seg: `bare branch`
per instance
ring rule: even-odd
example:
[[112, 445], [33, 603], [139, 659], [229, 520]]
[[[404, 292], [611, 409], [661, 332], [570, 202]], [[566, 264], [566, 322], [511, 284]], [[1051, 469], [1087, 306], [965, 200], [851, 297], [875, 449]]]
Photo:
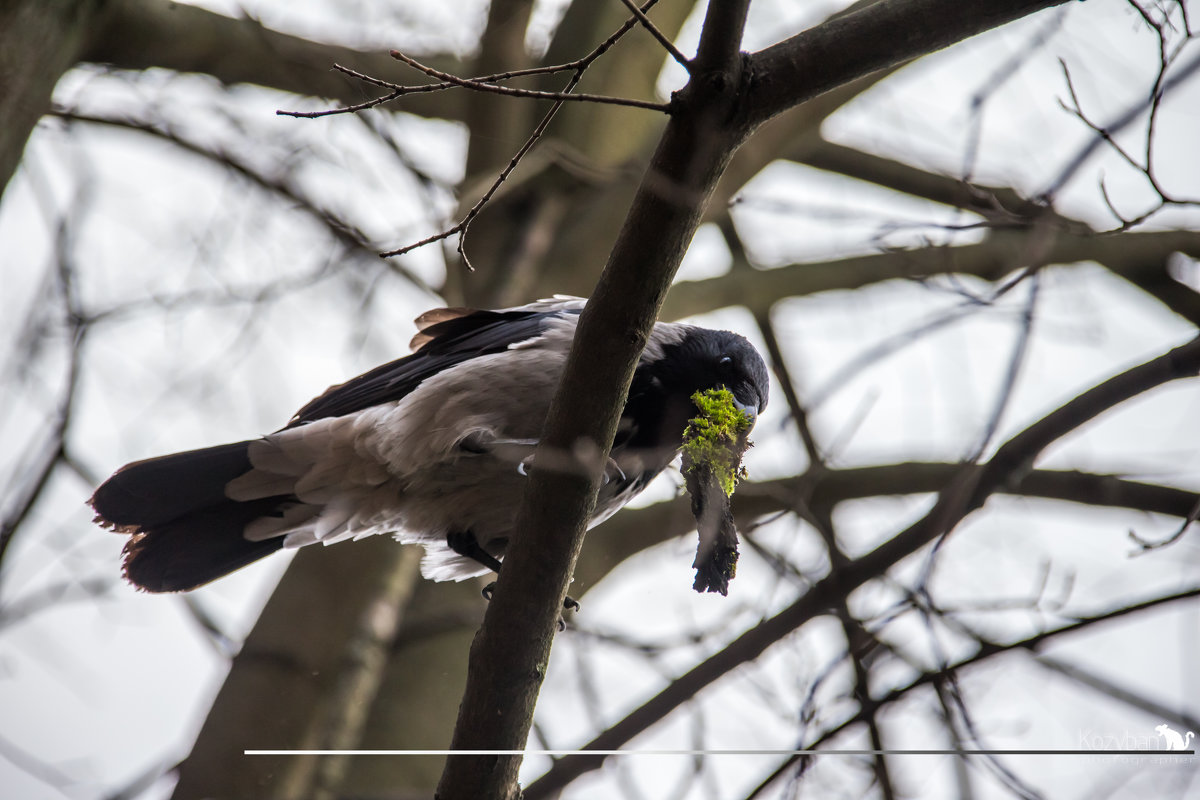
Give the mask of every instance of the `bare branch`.
[[1043, 202], [1024, 198], [1011, 188], [975, 184], [956, 177], [929, 172], [901, 161], [823, 140], [796, 156], [799, 163], [883, 186], [901, 192], [978, 214], [998, 227], [1023, 227], [1037, 219], [1047, 217], [1058, 227], [1079, 233], [1088, 233], [1091, 229], [1086, 223], [1063, 216]]
[[442, 91], [452, 88], [461, 87], [499, 94], [572, 101], [585, 101], [623, 105], [667, 111], [667, 105], [642, 101], [564, 92], [533, 92], [496, 85], [500, 82], [516, 78], [555, 74], [566, 71], [578, 72], [585, 69], [633, 27], [638, 16], [646, 20], [644, 12], [656, 4], [658, 0], [648, 0], [641, 9], [627, 2], [635, 16], [587, 56], [567, 63], [506, 71], [473, 78], [461, 78], [421, 63], [398, 51], [392, 50], [389, 55], [428, 75], [439, 79], [439, 83], [412, 85], [401, 85], [379, 79], [342, 65], [334, 63], [335, 70], [366, 83], [390, 90], [388, 94], [368, 101], [344, 107], [312, 112], [301, 112], [277, 110], [275, 114], [302, 118], [315, 118], [337, 114], [352, 113], [372, 108], [403, 96]]
[[[307, 96], [333, 98], [355, 103], [362, 96], [359, 85], [328, 69], [331, 63], [345, 64], [365, 73], [381, 73], [392, 63], [386, 52], [357, 50], [278, 32], [267, 28], [251, 16], [229, 17], [192, 5], [164, 0], [117, 0], [106, 5], [100, 22], [91, 26], [82, 59], [127, 70], [162, 69], [211, 75], [226, 85], [250, 83]], [[443, 98], [427, 98], [412, 111], [450, 119], [462, 119], [462, 106], [450, 96]], [[442, 67], [453, 68], [458, 58], [432, 56]]]
[[[1017, 651], [1031, 651], [1036, 653], [1047, 644], [1066, 635], [1089, 629], [1098, 624], [1154, 609], [1168, 604], [1200, 597], [1200, 588], [1194, 588], [1081, 617], [1074, 622], [1044, 631], [1033, 636], [1009, 643], [999, 643], [978, 635], [979, 647], [976, 653], [936, 672], [926, 672], [904, 686], [895, 688], [871, 703], [876, 710], [909, 697], [914, 690], [940, 681], [948, 674], [957, 673], [1006, 653]], [[864, 721], [867, 709], [860, 709], [857, 713], [830, 728], [805, 745], [805, 749], [815, 749], [834, 739], [839, 734]], [[789, 758], [747, 796], [747, 800], [755, 799], [779, 779], [805, 764], [802, 759], [794, 756]], [[540, 795], [535, 796], [527, 793], [528, 800], [536, 800]]]
[[509, 96], [560, 101], [575, 101], [619, 105], [658, 111], [665, 113], [669, 112], [669, 106], [660, 102], [588, 94], [584, 93], [573, 94], [568, 91], [558, 92], [548, 92], [510, 87], [492, 83], [485, 83], [458, 77], [425, 65], [398, 51], [392, 49], [390, 56], [430, 76], [454, 85], [478, 91]]
[[[919, 462], [907, 462], [890, 465], [808, 472], [794, 477], [740, 485], [734, 499], [734, 511], [740, 528], [747, 529], [753, 520], [799, 510], [814, 496], [831, 507], [850, 500], [876, 496], [898, 496], [938, 492], [962, 468], [960, 464]], [[1095, 507], [1128, 509], [1186, 519], [1200, 499], [1197, 493], [1123, 479], [1114, 475], [1099, 475], [1076, 471], [1034, 470], [997, 490], [1002, 494], [1086, 504]], [[596, 530], [600, 533], [588, 540], [588, 556], [576, 568], [576, 583], [586, 588], [596, 585], [617, 564], [645, 549], [691, 532], [694, 526], [685, 499], [681, 498], [638, 509], [628, 509]]]
[[[380, 257], [385, 258], [402, 255], [425, 245], [442, 240], [454, 235], [459, 235], [457, 251], [470, 271], [474, 271], [464, 249], [465, 237], [471, 223], [495, 194], [541, 137], [562, 105], [563, 100], [557, 100], [509, 163], [499, 174], [488, 189], [457, 224], [439, 233], [412, 244], [390, 251], [380, 253]], [[573, 76], [566, 88], [567, 93], [581, 80], [583, 74], [581, 70]]]
[[[869, 705], [871, 676], [866, 657], [878, 643], [851, 614], [846, 603], [842, 602], [836, 611], [847, 643], [847, 654], [853, 669], [854, 677], [852, 691], [854, 697], [864, 709]], [[888, 767], [886, 755], [880, 752], [872, 756], [874, 778], [883, 800], [895, 800], [896, 792]], [[876, 711], [872, 710], [866, 717], [865, 722], [872, 750], [881, 751], [886, 748]]]
[[1174, 544], [1181, 539], [1188, 527], [1200, 519], [1200, 498], [1196, 504], [1187, 515], [1175, 533], [1164, 539], [1157, 541], [1149, 541], [1140, 536], [1133, 530], [1129, 531], [1129, 536], [1140, 548], [1138, 555]]
[[[1017, 276], [1000, 285], [990, 295], [978, 296], [965, 296], [962, 302], [946, 310], [935, 313], [867, 348], [841, 366], [808, 396], [808, 405], [814, 409], [822, 406], [849, 382], [866, 371], [869, 366], [898, 352], [922, 340], [926, 337], [995, 304], [1014, 287], [1020, 284], [1033, 273], [1028, 269], [1020, 271]], [[982, 447], [977, 447], [978, 452], [982, 452]]]
[[[768, 313], [758, 308], [754, 312], [757, 326], [766, 344], [771, 366], [780, 383], [793, 420], [797, 427], [809, 459], [810, 471], [825, 462], [808, 423], [808, 411], [800, 402], [796, 387], [785, 360]], [[750, 269], [744, 246], [731, 218], [727, 215], [721, 219], [719, 226], [725, 242], [733, 257], [734, 268], [745, 275]]]
[[674, 60], [690, 72], [691, 68], [691, 62], [675, 46], [673, 42], [661, 31], [654, 24], [642, 10], [631, 0], [620, 0], [639, 22], [663, 47]]
[[[980, 4], [966, 4], [952, 0], [881, 0], [853, 13], [837, 17], [750, 56], [748, 67], [753, 76], [744, 110], [754, 125], [850, 80], [932, 52], [1037, 11], [1060, 4], [1066, 0], [1006, 0]], [[927, 20], [938, 20], [938, 25], [929, 25]]]
[[[589, 442], [601, 457], [584, 475], [538, 469], [536, 455], [521, 510], [514, 524], [515, 538], [471, 652], [468, 679], [451, 746], [455, 750], [523, 748], [562, 604], [600, 483], [602, 467], [610, 449], [637, 361], [654, 325], [663, 299], [701, 217], [702, 206], [746, 131], [730, 124], [729, 111], [737, 101], [739, 81], [704, 80], [685, 89], [676, 105], [605, 269], [581, 316], [560, 384], [551, 405], [537, 452], [573, 452], [578, 442]], [[445, 799], [516, 796], [517, 757], [490, 759], [450, 756], [437, 791]], [[737, 6], [744, 10], [745, 2], [711, 3], [701, 38], [699, 53], [738, 52], [741, 28], [712, 24]], [[740, 67], [699, 59], [713, 69]]]
[[[757, 272], [753, 284], [732, 273], [700, 281], [683, 282], [674, 288], [664, 307], [664, 318], [675, 319], [733, 305], [744, 305], [752, 310], [768, 308], [781, 298], [810, 295], [825, 291], [856, 288], [896, 278], [924, 278], [940, 274], [969, 274], [996, 281], [1032, 263], [1020, 244], [1005, 237], [972, 245], [891, 251], [824, 262], [795, 264]], [[1047, 264], [1070, 264], [1093, 261], [1136, 283], [1164, 274], [1167, 257], [1176, 251], [1200, 258], [1200, 233], [1187, 231], [1125, 233], [1103, 238], [1061, 230], [1035, 261]]]
[[[1060, 61], [1072, 104], [1062, 106], [1086, 124], [1097, 135], [1077, 153], [1039, 195], [1043, 198], [1052, 198], [1073, 178], [1092, 155], [1101, 147], [1107, 144], [1114, 147], [1124, 160], [1143, 173], [1157, 190], [1157, 183], [1149, 172], [1152, 168], [1152, 152], [1157, 114], [1162, 98], [1194, 76], [1200, 69], [1200, 53], [1195, 54], [1190, 60], [1167, 77], [1167, 72], [1179, 56], [1178, 52], [1167, 61], [1162, 63], [1149, 101], [1137, 101], [1126, 111], [1105, 125], [1099, 125], [1085, 116], [1066, 64]], [[1148, 110], [1149, 116], [1145, 160], [1145, 165], [1140, 164], [1115, 144], [1114, 137], [1142, 117]], [[1117, 219], [1123, 219], [1118, 212]]]
[[1039, 273], [1031, 270], [1029, 282], [1030, 287], [1027, 300], [1020, 317], [1020, 324], [1001, 388], [985, 426], [983, 433], [968, 460], [975, 461], [984, 453], [994, 437], [1015, 390], [1018, 378], [1028, 352], [1034, 321], [1036, 305], [1040, 286]]
[[0, 629], [25, 621], [39, 613], [50, 608], [55, 608], [69, 602], [94, 601], [107, 595], [118, 584], [115, 579], [106, 577], [64, 581], [52, 584], [0, 606]]
[[[460, 83], [445, 81], [430, 84], [400, 85], [370, 76], [340, 64], [333, 64], [334, 69], [355, 79], [375, 86], [391, 90], [388, 94], [362, 103], [344, 107], [308, 112], [277, 110], [277, 115], [301, 118], [316, 118], [338, 114], [353, 113], [375, 107], [407, 95], [443, 91], [458, 87]], [[578, 69], [580, 61], [564, 64], [523, 69], [467, 79], [471, 84], [486, 85], [521, 77], [550, 74]]]
[[[226, 150], [214, 150], [193, 140], [174, 128], [162, 123], [128, 118], [113, 118], [79, 112], [72, 109], [59, 108], [52, 111], [54, 115], [67, 120], [134, 130], [169, 141], [183, 150], [216, 162], [264, 189], [285, 199], [322, 224], [333, 237], [350, 251], [375, 256], [375, 250], [371, 247], [367, 236], [352, 223], [320, 205], [284, 176], [276, 177], [265, 175], [247, 161]], [[436, 292], [422, 279], [401, 263], [392, 267], [401, 277], [431, 296], [436, 296]]]
[[1128, 706], [1160, 719], [1174, 721], [1188, 728], [1200, 728], [1200, 718], [1193, 713], [1181, 713], [1180, 707], [1167, 705], [1123, 686], [1078, 664], [1063, 658], [1040, 652], [1033, 659], [1039, 666], [1070, 678], [1078, 684], [1089, 688], [1106, 698], [1118, 701]]
[[[1062, 106], [1097, 134], [1096, 141], [1103, 141], [1131, 167], [1142, 174], [1159, 199], [1157, 204], [1151, 206], [1134, 217], [1127, 217], [1114, 205], [1101, 179], [1100, 186], [1103, 198], [1110, 212], [1120, 222], [1119, 226], [1108, 233], [1116, 233], [1128, 230], [1144, 222], [1168, 205], [1200, 205], [1200, 198], [1180, 198], [1169, 194], [1156, 175], [1152, 158], [1154, 135], [1159, 98], [1156, 94], [1150, 104], [1150, 112], [1143, 162], [1136, 158], [1114, 138], [1114, 132], [1102, 127], [1090, 119], [1082, 109], [1068, 69], [1064, 62], [1062, 66], [1071, 99], [1071, 106], [1059, 102]], [[1200, 56], [1192, 63], [1200, 69]], [[1127, 115], [1123, 120], [1130, 120], [1134, 118]]]
[[[555, 67], [544, 71], [555, 72], [571, 70], [575, 73], [561, 93], [547, 93], [556, 95], [554, 104], [506, 167], [497, 177], [485, 193], [459, 222], [444, 231], [407, 246], [379, 254], [384, 258], [401, 255], [428, 244], [443, 240], [455, 235], [460, 235], [457, 251], [470, 271], [474, 271], [464, 249], [465, 235], [471, 223], [541, 137], [567, 97], [578, 84], [591, 64], [611, 49], [636, 23], [636, 19], [630, 18], [622, 26], [588, 54], [563, 68]], [[647, 0], [642, 10], [650, 9], [658, 0]], [[397, 53], [396, 57], [406, 58]]]
[[57, 405], [52, 414], [48, 431], [37, 455], [31, 459], [35, 464], [28, 472], [26, 482], [13, 493], [0, 521], [0, 564], [17, 532], [47, 488], [67, 449], [67, 439], [80, 382], [83, 346], [89, 327], [77, 298], [69, 232], [66, 221], [59, 228], [55, 293], [60, 304], [61, 323], [65, 326], [68, 340], [67, 368]]

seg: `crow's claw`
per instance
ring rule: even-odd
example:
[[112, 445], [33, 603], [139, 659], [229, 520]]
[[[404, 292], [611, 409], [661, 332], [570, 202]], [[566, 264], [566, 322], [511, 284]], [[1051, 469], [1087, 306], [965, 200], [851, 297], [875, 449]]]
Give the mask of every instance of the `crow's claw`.
[[[563, 609], [577, 612], [580, 608], [579, 602], [568, 596], [563, 600]], [[494, 581], [484, 586], [481, 592], [483, 597], [490, 602], [496, 586], [496, 582]], [[566, 623], [562, 616], [560, 616], [557, 625], [560, 632], [566, 630]]]

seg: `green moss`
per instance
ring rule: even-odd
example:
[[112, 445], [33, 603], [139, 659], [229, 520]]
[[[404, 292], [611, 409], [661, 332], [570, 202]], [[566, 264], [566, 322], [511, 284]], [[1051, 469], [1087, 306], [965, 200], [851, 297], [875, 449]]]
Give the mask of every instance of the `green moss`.
[[727, 497], [732, 494], [739, 479], [746, 476], [740, 462], [744, 446], [739, 446], [739, 442], [751, 425], [750, 417], [734, 405], [734, 397], [729, 390], [723, 388], [694, 393], [691, 399], [701, 413], [690, 420], [684, 434], [684, 469], [688, 471], [703, 466], [711, 470]]

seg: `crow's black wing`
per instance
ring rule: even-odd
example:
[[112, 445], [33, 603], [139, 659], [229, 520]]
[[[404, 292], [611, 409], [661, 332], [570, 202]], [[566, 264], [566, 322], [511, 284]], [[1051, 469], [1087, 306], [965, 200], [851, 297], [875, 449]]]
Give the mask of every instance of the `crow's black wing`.
[[477, 357], [506, 350], [512, 345], [538, 337], [551, 319], [579, 311], [575, 308], [547, 309], [543, 307], [536, 310], [518, 309], [495, 311], [459, 309], [447, 310], [436, 317], [439, 321], [425, 327], [414, 341], [420, 343], [416, 353], [380, 366], [346, 382], [332, 387], [300, 409], [286, 427], [290, 428], [323, 418], [341, 416], [404, 397], [425, 380], [456, 365]]

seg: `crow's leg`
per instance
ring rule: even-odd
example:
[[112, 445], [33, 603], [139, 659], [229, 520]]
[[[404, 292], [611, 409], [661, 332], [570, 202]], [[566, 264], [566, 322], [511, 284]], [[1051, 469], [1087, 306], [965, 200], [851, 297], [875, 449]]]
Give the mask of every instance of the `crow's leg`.
[[496, 573], [501, 569], [501, 562], [494, 556], [482, 547], [472, 532], [452, 532], [447, 535], [447, 544], [451, 550], [460, 555], [475, 561]]
[[[447, 534], [447, 544], [451, 550], [460, 555], [473, 560], [493, 571], [499, 573], [502, 563], [494, 556], [482, 547], [473, 533], [469, 531], [463, 532], [456, 532]], [[579, 602], [568, 596], [563, 600], [563, 609], [578, 611], [580, 607]], [[495, 582], [486, 585], [482, 591], [483, 596], [489, 601], [494, 590]], [[560, 618], [560, 628], [562, 622]]]

